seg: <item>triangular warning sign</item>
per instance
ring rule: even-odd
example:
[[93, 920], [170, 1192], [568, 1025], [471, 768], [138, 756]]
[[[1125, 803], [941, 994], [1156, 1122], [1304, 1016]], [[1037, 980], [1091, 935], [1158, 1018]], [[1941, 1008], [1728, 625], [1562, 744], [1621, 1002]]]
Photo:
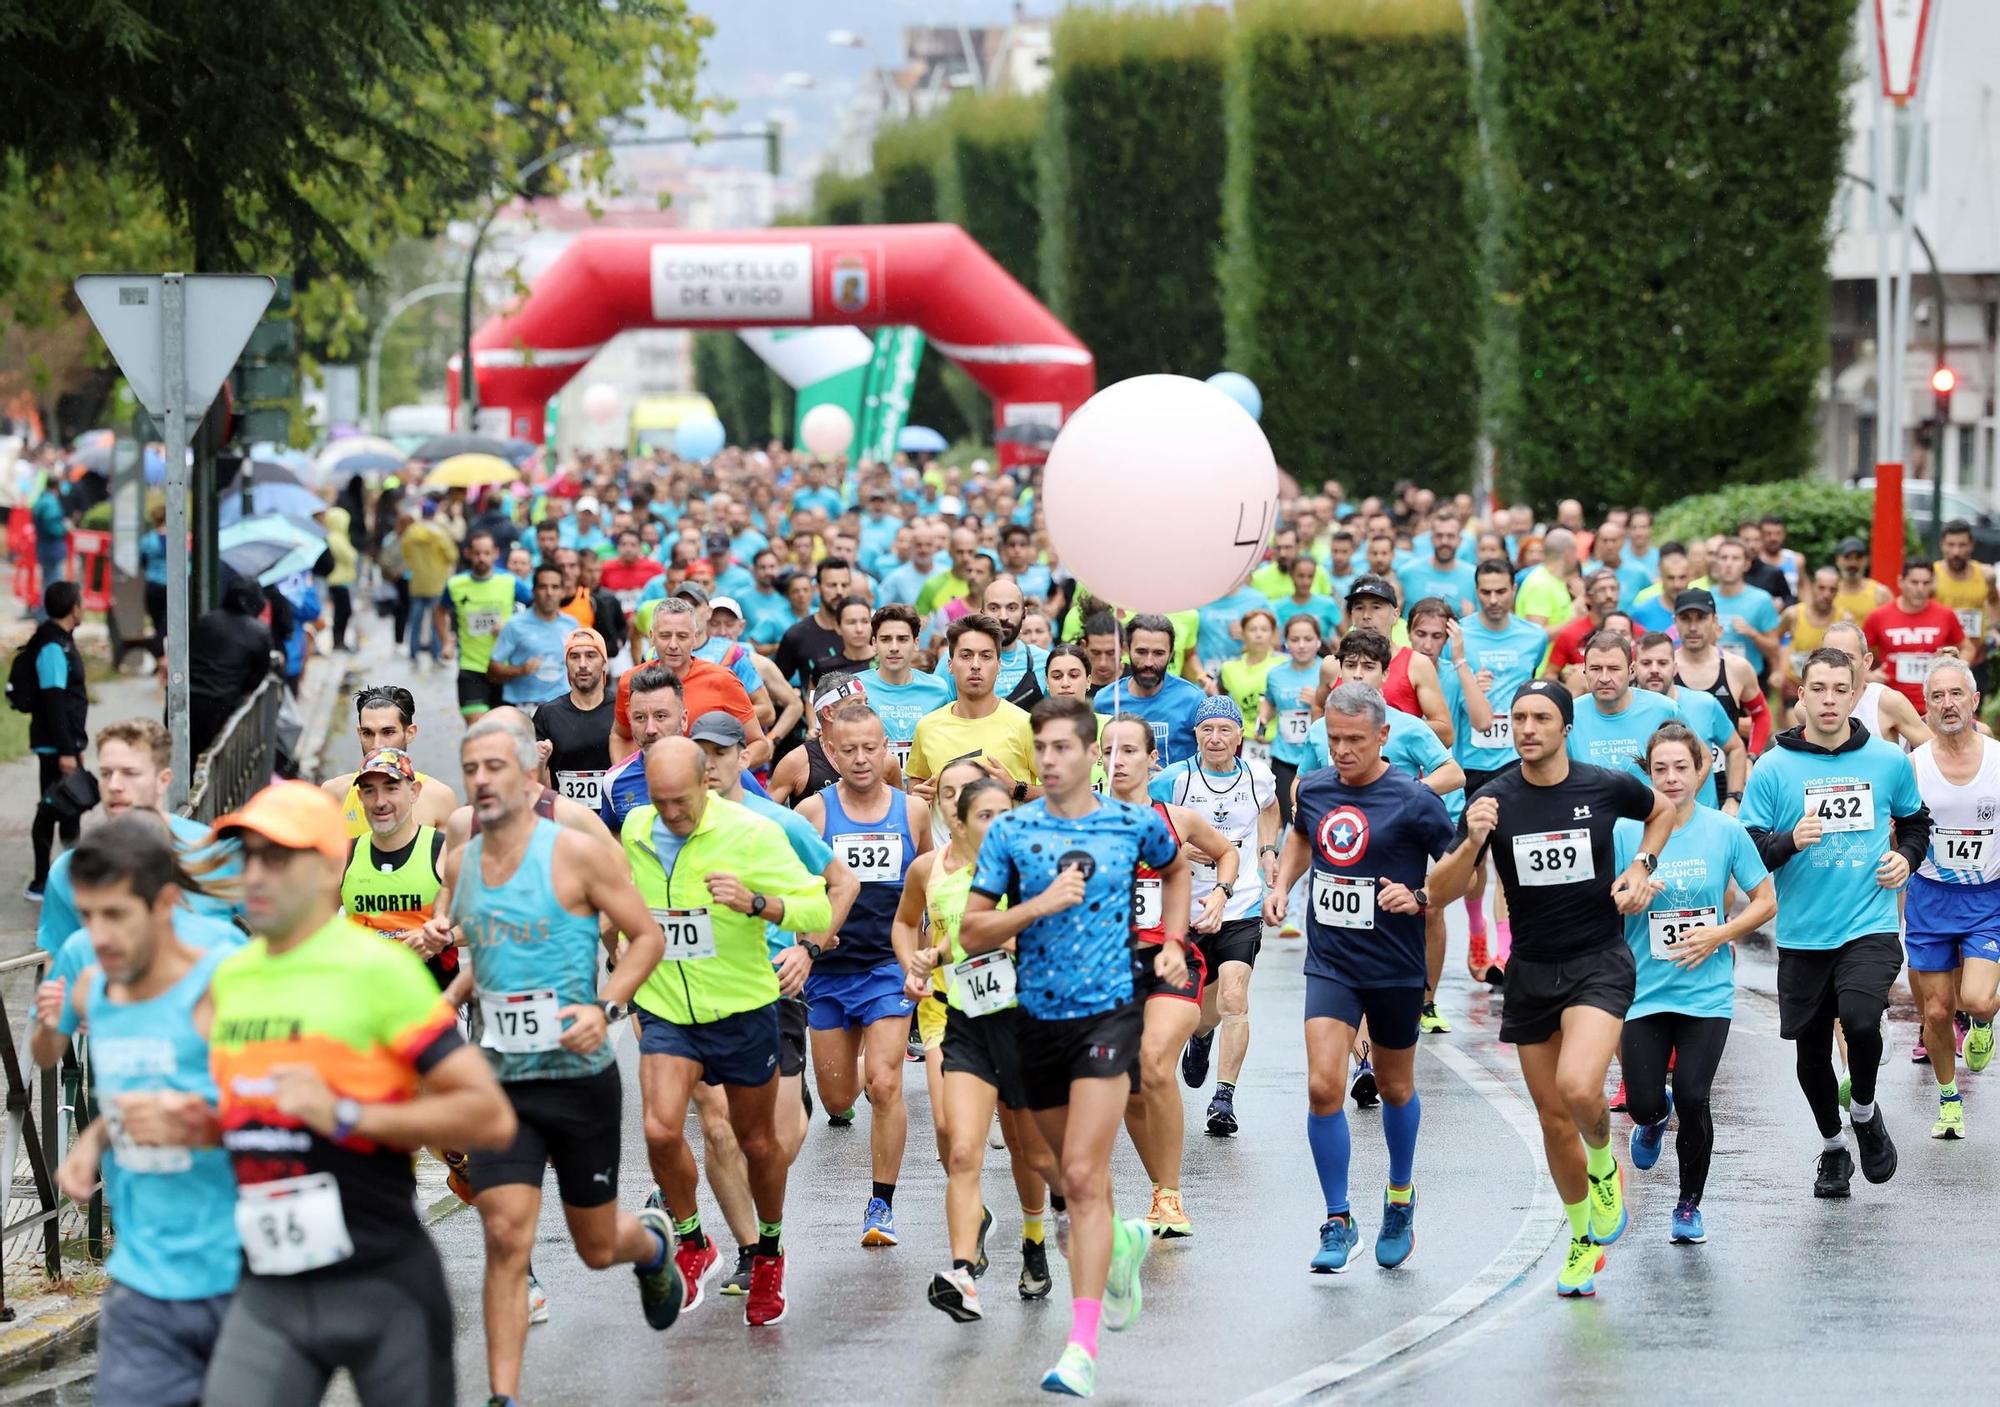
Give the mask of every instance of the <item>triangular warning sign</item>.
[[[205, 412], [275, 294], [275, 279], [261, 274], [181, 275], [185, 296], [183, 349], [185, 390], [181, 409], [194, 416]], [[165, 373], [162, 297], [167, 275], [101, 274], [79, 276], [73, 286], [143, 408], [157, 418], [169, 410]]]

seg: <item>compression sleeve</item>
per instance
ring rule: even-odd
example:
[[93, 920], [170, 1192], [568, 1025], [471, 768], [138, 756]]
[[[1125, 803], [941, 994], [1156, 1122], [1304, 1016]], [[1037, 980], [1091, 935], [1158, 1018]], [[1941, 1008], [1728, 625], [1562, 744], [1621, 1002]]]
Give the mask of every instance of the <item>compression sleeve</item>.
[[1744, 706], [1752, 726], [1748, 747], [1753, 758], [1762, 754], [1772, 733], [1772, 718], [1764, 696], [1759, 691]]

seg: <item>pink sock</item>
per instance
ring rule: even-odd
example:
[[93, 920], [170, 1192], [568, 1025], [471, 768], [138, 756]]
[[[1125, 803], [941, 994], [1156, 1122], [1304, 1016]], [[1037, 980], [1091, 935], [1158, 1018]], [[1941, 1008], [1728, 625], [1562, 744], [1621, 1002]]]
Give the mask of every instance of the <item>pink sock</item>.
[[1511, 953], [1511, 944], [1512, 940], [1510, 920], [1502, 918], [1495, 921], [1494, 931], [1495, 935], [1494, 956], [1504, 965]]
[[1102, 1306], [1101, 1299], [1074, 1298], [1072, 1302], [1073, 1319], [1070, 1342], [1082, 1346], [1094, 1359], [1098, 1350], [1098, 1337]]
[[1470, 936], [1483, 939], [1487, 933], [1487, 923], [1483, 903], [1476, 897], [1467, 897], [1464, 902], [1468, 916]]

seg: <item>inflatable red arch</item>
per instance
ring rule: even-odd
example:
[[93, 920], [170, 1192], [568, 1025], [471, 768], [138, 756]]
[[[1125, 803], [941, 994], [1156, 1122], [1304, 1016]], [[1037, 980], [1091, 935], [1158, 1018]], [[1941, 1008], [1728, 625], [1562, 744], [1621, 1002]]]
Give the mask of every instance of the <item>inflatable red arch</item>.
[[[960, 227], [942, 224], [772, 228], [742, 231], [596, 230], [580, 234], [511, 311], [486, 323], [473, 337], [472, 350], [481, 406], [506, 409], [512, 436], [542, 439], [545, 404], [616, 334], [630, 328], [675, 327], [703, 329], [830, 324], [917, 326], [933, 349], [957, 363], [994, 402], [996, 428], [1025, 423], [1059, 424], [1095, 391], [1095, 364], [1087, 348]], [[456, 409], [456, 376], [449, 389]]]

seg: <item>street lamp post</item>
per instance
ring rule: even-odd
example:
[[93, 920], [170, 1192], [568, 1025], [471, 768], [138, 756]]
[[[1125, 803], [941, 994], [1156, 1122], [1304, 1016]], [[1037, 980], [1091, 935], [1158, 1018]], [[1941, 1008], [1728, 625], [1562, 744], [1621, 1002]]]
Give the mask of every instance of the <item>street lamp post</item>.
[[401, 296], [390, 304], [371, 335], [367, 359], [366, 386], [366, 420], [371, 432], [379, 434], [381, 430], [379, 398], [380, 394], [379, 379], [381, 356], [389, 329], [402, 313], [419, 302], [459, 292], [459, 283], [452, 281], [426, 284]]

